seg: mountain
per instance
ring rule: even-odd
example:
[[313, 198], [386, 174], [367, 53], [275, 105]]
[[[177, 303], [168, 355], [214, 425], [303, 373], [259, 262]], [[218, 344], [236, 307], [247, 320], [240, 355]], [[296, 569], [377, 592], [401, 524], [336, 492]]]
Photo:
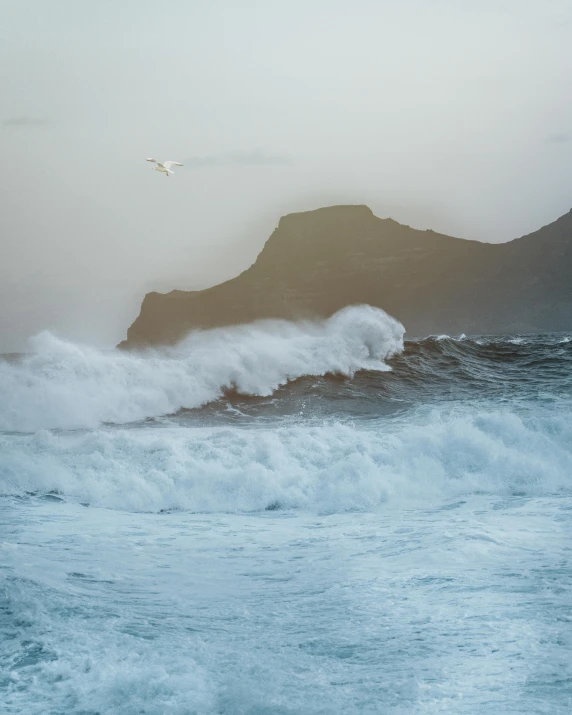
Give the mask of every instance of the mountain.
[[234, 279], [204, 290], [189, 292], [175, 290], [166, 294], [150, 293], [145, 296], [140, 312], [119, 348], [135, 348], [176, 342], [193, 328], [209, 328], [268, 318], [302, 319], [329, 316], [346, 305], [364, 303], [380, 307], [403, 323], [410, 338], [436, 334], [494, 334], [563, 331], [572, 329], [572, 211], [532, 234], [501, 244], [483, 243], [410, 228], [391, 219], [378, 219], [367, 206], [331, 206], [282, 218], [253, 265]]

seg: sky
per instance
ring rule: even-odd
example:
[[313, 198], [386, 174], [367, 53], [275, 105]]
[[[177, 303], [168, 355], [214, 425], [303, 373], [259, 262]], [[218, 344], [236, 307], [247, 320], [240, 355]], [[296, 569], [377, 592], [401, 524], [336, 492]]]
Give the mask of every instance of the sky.
[[[146, 292], [204, 288], [237, 275], [252, 263], [283, 214], [343, 203], [367, 204], [379, 216], [461, 237], [496, 242], [527, 234], [565, 214], [572, 204], [572, 0], [221, 0], [0, 0], [0, 352], [26, 350], [28, 337], [46, 329], [67, 339], [109, 348], [123, 338]], [[170, 178], [152, 171], [145, 157], [183, 162]]]

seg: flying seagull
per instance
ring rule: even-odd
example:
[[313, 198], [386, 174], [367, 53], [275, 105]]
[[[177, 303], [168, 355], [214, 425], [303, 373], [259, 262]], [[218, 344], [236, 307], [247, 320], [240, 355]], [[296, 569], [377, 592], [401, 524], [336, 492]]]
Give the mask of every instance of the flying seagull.
[[147, 158], [146, 161], [155, 163], [157, 165], [153, 167], [153, 170], [164, 173], [168, 177], [170, 173], [175, 173], [171, 169], [172, 166], [183, 166], [182, 164], [175, 161], [166, 161], [162, 163], [152, 158]]

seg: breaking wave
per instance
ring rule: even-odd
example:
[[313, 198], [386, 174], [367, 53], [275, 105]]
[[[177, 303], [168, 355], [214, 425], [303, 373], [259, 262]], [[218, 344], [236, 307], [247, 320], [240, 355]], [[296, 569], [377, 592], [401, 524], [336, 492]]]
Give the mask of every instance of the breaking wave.
[[476, 493], [512, 496], [557, 494], [572, 491], [572, 431], [568, 413], [529, 417], [498, 410], [478, 412], [433, 410], [405, 421], [354, 426], [337, 422], [313, 425], [303, 424], [272, 428], [174, 428], [102, 429], [91, 432], [39, 432], [34, 435], [0, 435], [0, 483], [4, 494], [20, 495], [38, 494], [79, 501], [106, 508], [145, 511], [180, 509], [202, 512], [244, 512], [280, 508], [299, 508], [322, 512], [373, 509], [388, 501], [394, 504], [424, 503]]
[[33, 340], [34, 353], [16, 361], [0, 361], [0, 493], [21, 497], [34, 495], [132, 511], [190, 510], [200, 512], [245, 512], [279, 508], [331, 512], [377, 508], [386, 501], [395, 504], [459, 498], [466, 494], [531, 495], [558, 494], [572, 490], [572, 344], [562, 336], [434, 337], [403, 343], [404, 327], [382, 311], [365, 305], [345, 308], [327, 320], [302, 322], [264, 321], [248, 325], [194, 332], [174, 348], [142, 353], [107, 352], [64, 342], [45, 332]]
[[277, 387], [305, 375], [324, 375], [330, 373], [352, 376], [358, 370], [389, 370], [384, 361], [403, 349], [403, 326], [380, 309], [367, 306], [354, 306], [343, 309], [327, 320], [309, 322], [263, 321], [247, 325], [194, 332], [174, 348], [142, 354], [124, 353], [116, 350], [107, 352], [63, 341], [46, 332], [32, 339], [33, 353], [20, 363], [0, 362], [0, 430], [22, 432], [50, 429], [94, 428], [104, 423], [128, 423], [174, 413], [183, 408], [195, 408], [217, 399], [228, 389], [242, 394], [262, 396], [271, 394]]

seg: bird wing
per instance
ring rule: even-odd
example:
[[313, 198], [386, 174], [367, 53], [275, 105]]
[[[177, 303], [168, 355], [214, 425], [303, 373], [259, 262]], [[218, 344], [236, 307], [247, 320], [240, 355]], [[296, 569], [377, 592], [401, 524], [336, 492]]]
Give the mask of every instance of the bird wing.
[[150, 162], [159, 163], [154, 158], [146, 158], [146, 161]]
[[184, 165], [178, 162], [169, 160], [170, 161], [165, 161], [163, 165], [164, 165], [165, 168], [169, 169], [173, 166], [182, 166]]

